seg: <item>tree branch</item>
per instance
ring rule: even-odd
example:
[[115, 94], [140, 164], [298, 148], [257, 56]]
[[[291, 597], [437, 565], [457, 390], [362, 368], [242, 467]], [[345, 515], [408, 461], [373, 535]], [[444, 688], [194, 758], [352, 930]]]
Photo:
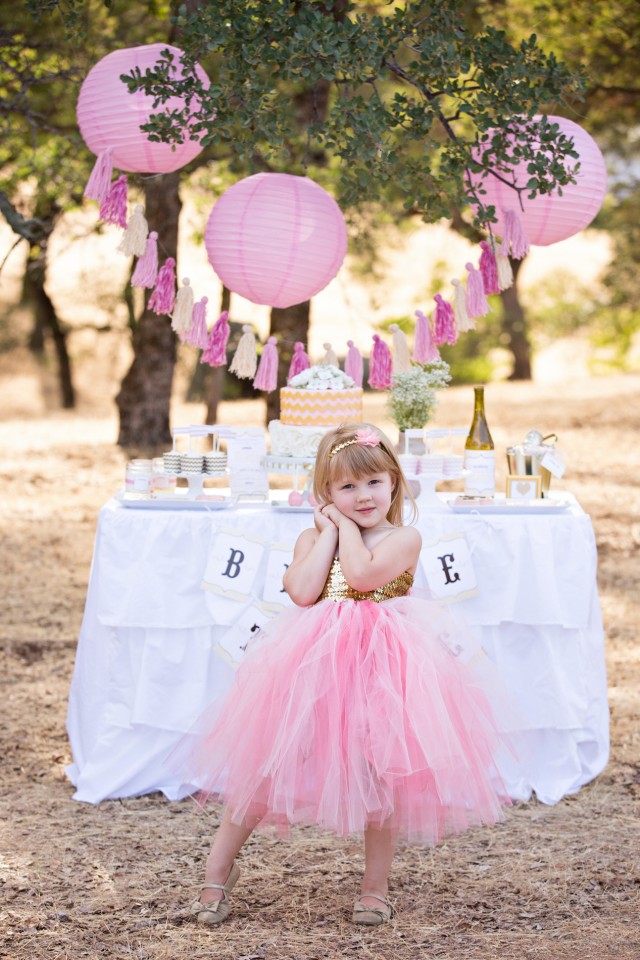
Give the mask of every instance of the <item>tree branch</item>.
[[11, 228], [19, 237], [27, 240], [31, 245], [45, 242], [51, 234], [53, 229], [53, 224], [36, 218], [25, 218], [11, 202], [4, 191], [0, 189], [0, 211]]

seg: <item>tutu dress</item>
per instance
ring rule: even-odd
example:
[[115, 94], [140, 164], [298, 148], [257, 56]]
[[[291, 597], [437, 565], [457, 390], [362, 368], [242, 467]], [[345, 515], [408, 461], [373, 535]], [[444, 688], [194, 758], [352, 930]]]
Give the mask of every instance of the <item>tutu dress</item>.
[[232, 820], [239, 823], [246, 817], [263, 817], [262, 825], [315, 824], [341, 835], [360, 833], [369, 825], [393, 828], [401, 838], [429, 845], [473, 825], [496, 822], [509, 801], [495, 761], [504, 744], [490, 705], [491, 694], [454, 652], [457, 628], [449, 613], [434, 602], [407, 596], [414, 580], [408, 571], [373, 592], [359, 593], [348, 585], [336, 558], [318, 602], [311, 606], [288, 608], [263, 628], [238, 670], [230, 690], [215, 702], [179, 746], [177, 762], [184, 782], [227, 804]]

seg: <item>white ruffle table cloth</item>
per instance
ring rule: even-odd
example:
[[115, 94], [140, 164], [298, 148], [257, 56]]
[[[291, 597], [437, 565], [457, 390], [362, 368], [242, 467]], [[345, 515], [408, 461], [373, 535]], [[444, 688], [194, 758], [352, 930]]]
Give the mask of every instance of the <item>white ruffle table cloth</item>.
[[[187, 790], [173, 775], [167, 757], [204, 708], [230, 685], [234, 669], [228, 638], [238, 632], [238, 647], [255, 615], [272, 615], [278, 606], [264, 600], [270, 551], [288, 561], [298, 534], [312, 523], [312, 515], [281, 511], [266, 505], [243, 505], [222, 511], [126, 508], [114, 498], [100, 510], [92, 567], [69, 702], [68, 731], [74, 760], [66, 772], [76, 788], [75, 799], [91, 803], [161, 790], [170, 800], [183, 796]], [[450, 605], [457, 618], [465, 624], [496, 665], [518, 707], [518, 765], [506, 758], [503, 772], [511, 798], [526, 801], [534, 791], [540, 801], [551, 805], [596, 777], [608, 760], [609, 725], [602, 625], [596, 581], [596, 548], [590, 519], [573, 498], [569, 511], [555, 514], [480, 514], [422, 510], [418, 525], [425, 541], [462, 532], [467, 542], [477, 582], [477, 593]], [[203, 587], [209, 561], [230, 531], [244, 535], [262, 551], [249, 592], [232, 592], [230, 597]], [[426, 586], [419, 570], [415, 585]]]

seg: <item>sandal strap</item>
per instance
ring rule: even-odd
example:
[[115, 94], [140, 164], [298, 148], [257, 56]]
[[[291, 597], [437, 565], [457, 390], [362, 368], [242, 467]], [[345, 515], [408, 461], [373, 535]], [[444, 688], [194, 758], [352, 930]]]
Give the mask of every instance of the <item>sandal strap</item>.
[[226, 893], [227, 892], [224, 884], [216, 883], [206, 883], [201, 885], [201, 889], [218, 889], [222, 890]]
[[361, 896], [355, 904], [355, 909], [376, 911], [380, 909], [362, 903], [362, 898], [365, 897], [375, 899], [379, 901], [388, 909], [391, 905], [387, 899], [379, 895], [371, 893], [361, 894]]

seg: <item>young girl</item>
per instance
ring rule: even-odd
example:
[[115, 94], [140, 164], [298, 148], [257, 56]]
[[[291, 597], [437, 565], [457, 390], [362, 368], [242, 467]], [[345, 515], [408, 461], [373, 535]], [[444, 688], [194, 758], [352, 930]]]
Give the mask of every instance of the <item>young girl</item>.
[[316, 824], [342, 835], [364, 834], [365, 870], [352, 922], [376, 926], [392, 916], [386, 885], [398, 837], [431, 845], [474, 824], [496, 822], [508, 800], [492, 758], [500, 743], [487, 699], [474, 678], [450, 651], [455, 629], [450, 618], [437, 604], [408, 596], [422, 545], [417, 529], [402, 525], [404, 497], [409, 495], [394, 449], [384, 434], [370, 425], [343, 425], [325, 435], [318, 450], [314, 479], [315, 527], [301, 533], [283, 583], [295, 605], [267, 624], [240, 667], [231, 691], [208, 714], [189, 761], [189, 778], [227, 804], [207, 862], [204, 888], [190, 910], [202, 924], [217, 924], [230, 914], [229, 894], [240, 874], [235, 858], [257, 824]]

